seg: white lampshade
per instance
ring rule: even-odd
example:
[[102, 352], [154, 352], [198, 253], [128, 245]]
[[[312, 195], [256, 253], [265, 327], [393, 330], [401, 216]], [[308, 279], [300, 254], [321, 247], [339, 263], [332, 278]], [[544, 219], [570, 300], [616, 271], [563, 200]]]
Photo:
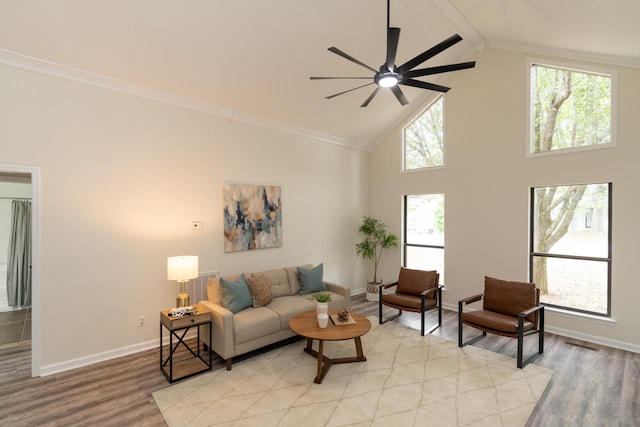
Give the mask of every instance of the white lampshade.
[[167, 258], [167, 280], [175, 280], [181, 282], [185, 282], [191, 279], [198, 277], [198, 256], [176, 256]]

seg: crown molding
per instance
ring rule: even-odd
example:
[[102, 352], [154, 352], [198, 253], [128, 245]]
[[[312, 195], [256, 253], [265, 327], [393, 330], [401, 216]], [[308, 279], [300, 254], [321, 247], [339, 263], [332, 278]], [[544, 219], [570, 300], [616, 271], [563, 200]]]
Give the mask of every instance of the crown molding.
[[237, 111], [231, 109], [163, 91], [126, 81], [117, 79], [76, 68], [37, 58], [6, 50], [0, 48], [0, 64], [6, 65], [75, 82], [107, 90], [134, 96], [208, 114], [216, 116], [227, 122], [233, 120], [304, 137], [320, 141], [362, 150], [354, 141], [332, 135]]

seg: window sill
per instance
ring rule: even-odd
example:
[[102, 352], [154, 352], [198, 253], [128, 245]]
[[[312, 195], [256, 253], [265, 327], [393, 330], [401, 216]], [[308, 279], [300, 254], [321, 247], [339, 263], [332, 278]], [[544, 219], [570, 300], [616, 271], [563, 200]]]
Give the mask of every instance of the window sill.
[[614, 325], [617, 323], [614, 319], [610, 317], [598, 316], [590, 314], [571, 311], [558, 308], [554, 307], [545, 306], [545, 312], [550, 312], [558, 315], [562, 317], [576, 319], [586, 320], [593, 323], [608, 325]]

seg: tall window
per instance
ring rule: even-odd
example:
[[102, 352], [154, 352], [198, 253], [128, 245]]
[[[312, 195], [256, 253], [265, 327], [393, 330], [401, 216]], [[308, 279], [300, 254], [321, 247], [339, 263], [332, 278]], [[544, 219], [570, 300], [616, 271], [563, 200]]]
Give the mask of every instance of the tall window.
[[536, 155], [615, 146], [615, 97], [616, 75], [614, 70], [595, 69], [585, 70], [572, 67], [568, 65], [546, 64], [530, 61], [530, 116], [529, 155]]
[[531, 188], [530, 239], [530, 278], [541, 290], [541, 302], [546, 305], [603, 316], [610, 316], [611, 272], [611, 197], [612, 183], [607, 183], [593, 184]]
[[440, 167], [444, 166], [444, 98], [441, 94], [433, 103], [408, 125], [403, 130], [403, 171], [409, 171], [435, 167]]
[[437, 270], [440, 274], [440, 281], [444, 283], [444, 194], [426, 194], [424, 195], [406, 195], [404, 199], [404, 266], [408, 268], [427, 270]]

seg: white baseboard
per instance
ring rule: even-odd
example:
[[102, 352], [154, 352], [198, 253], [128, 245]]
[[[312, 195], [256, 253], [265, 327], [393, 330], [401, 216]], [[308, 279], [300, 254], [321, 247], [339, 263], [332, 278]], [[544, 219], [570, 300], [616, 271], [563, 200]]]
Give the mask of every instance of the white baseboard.
[[[640, 353], [640, 346], [635, 344], [601, 337], [556, 327], [549, 325], [548, 320], [545, 323], [545, 332], [565, 337], [584, 341], [609, 347], [620, 349], [636, 353]], [[443, 304], [443, 308], [453, 311], [457, 313], [458, 309], [457, 305], [449, 304]]]
[[[87, 356], [45, 366], [41, 366], [40, 373], [42, 377], [108, 360], [159, 347], [159, 339], [155, 339], [137, 344]], [[546, 325], [545, 332], [606, 346], [636, 353], [640, 353], [640, 346], [625, 342], [605, 338], [573, 331]], [[458, 312], [458, 307], [454, 304], [443, 304], [443, 308], [451, 311]], [[352, 291], [352, 295], [359, 295], [365, 293], [367, 289], [364, 288]], [[187, 338], [191, 337], [190, 333]]]
[[[40, 376], [46, 376], [61, 372], [70, 370], [101, 362], [147, 350], [159, 348], [160, 339], [152, 340], [125, 347], [70, 360], [41, 367]], [[189, 331], [183, 339], [193, 339], [197, 337], [196, 331]], [[163, 343], [165, 346], [169, 344], [169, 333], [165, 330], [163, 336]], [[174, 339], [174, 346], [177, 340]]]
[[351, 293], [352, 296], [356, 296], [361, 295], [366, 293], [366, 288], [359, 288], [361, 289], [352, 290]]
[[456, 312], [456, 313], [458, 312], [458, 308], [457, 304], [453, 304], [443, 303], [442, 305], [443, 309], [445, 309]]
[[129, 346], [111, 350], [62, 362], [49, 365], [41, 366], [40, 371], [40, 376], [46, 376], [65, 371], [82, 367], [96, 363], [116, 358], [159, 347], [159, 339], [148, 341]]
[[640, 346], [635, 344], [619, 341], [592, 335], [564, 329], [551, 326], [545, 325], [545, 332], [551, 333], [569, 338], [576, 339], [596, 344], [628, 351], [636, 353], [640, 353]]

